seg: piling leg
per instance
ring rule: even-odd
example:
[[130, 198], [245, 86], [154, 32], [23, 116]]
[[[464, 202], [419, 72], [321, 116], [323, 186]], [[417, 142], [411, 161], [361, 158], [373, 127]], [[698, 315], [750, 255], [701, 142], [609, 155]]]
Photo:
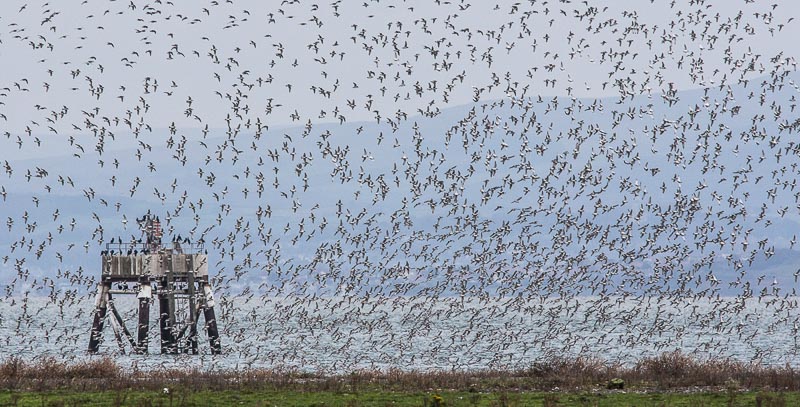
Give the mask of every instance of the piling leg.
[[170, 340], [168, 353], [173, 354], [178, 354], [180, 336], [177, 328], [175, 311], [176, 312], [175, 290], [176, 290], [174, 275], [172, 271], [168, 269], [165, 274], [166, 283], [165, 286], [165, 292], [167, 300], [168, 318], [167, 326], [168, 326]]
[[192, 354], [198, 354], [197, 327], [198, 314], [196, 304], [196, 284], [193, 271], [188, 274], [188, 287], [189, 305], [189, 326], [188, 347], [185, 351], [187, 354], [190, 350]]
[[111, 310], [112, 316], [111, 320], [116, 336], [122, 352], [124, 355], [124, 342], [122, 339], [122, 334], [127, 339], [134, 353], [138, 347], [135, 340], [127, 328], [121, 316], [117, 310], [114, 301], [110, 292], [108, 294], [108, 308]]
[[198, 312], [199, 310], [196, 305], [194, 311], [195, 318], [191, 321], [190, 330], [190, 345], [192, 354], [196, 355], [199, 353], [198, 346], [198, 337], [197, 330]]
[[173, 335], [170, 314], [169, 299], [166, 293], [159, 292], [158, 297], [159, 300], [160, 316], [161, 352], [163, 354], [172, 353], [175, 348], [173, 342]]
[[152, 297], [152, 290], [149, 281], [142, 281], [140, 284], [140, 289], [137, 296], [138, 300], [138, 316], [137, 339], [137, 353], [144, 354], [148, 353], [148, 331], [150, 314], [149, 316], [150, 301]]
[[[121, 354], [125, 355], [125, 345], [122, 336], [118, 321], [112, 316], [109, 321]], [[108, 308], [112, 309], [112, 314], [114, 309], [113, 305], [113, 301], [110, 300], [108, 303]]]
[[98, 353], [100, 343], [102, 336], [102, 332], [107, 309], [107, 296], [111, 285], [105, 282], [101, 282], [98, 286], [98, 291], [95, 302], [95, 311], [88, 349], [88, 353]]
[[205, 297], [204, 317], [205, 317], [208, 335], [211, 347], [211, 353], [215, 355], [221, 354], [221, 346], [217, 324], [214, 309], [215, 301], [214, 303], [213, 291], [210, 284], [206, 283], [203, 286]]

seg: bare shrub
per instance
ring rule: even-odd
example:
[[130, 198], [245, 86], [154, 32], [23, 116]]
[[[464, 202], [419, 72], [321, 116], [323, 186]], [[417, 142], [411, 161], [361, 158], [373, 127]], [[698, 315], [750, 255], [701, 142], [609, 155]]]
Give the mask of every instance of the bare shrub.
[[428, 391], [443, 389], [474, 392], [483, 391], [515, 392], [520, 391], [551, 390], [557, 387], [562, 390], [576, 390], [588, 388], [603, 388], [612, 379], [623, 379], [626, 388], [657, 387], [663, 389], [687, 387], [715, 387], [722, 389], [734, 382], [742, 389], [769, 389], [781, 391], [800, 391], [800, 372], [790, 366], [772, 367], [730, 360], [700, 360], [679, 352], [669, 352], [654, 357], [644, 358], [631, 366], [625, 366], [595, 357], [558, 358], [553, 357], [520, 370], [407, 371], [397, 369], [377, 370], [359, 370], [346, 374], [328, 374], [321, 372], [307, 372], [292, 368], [252, 369], [203, 371], [198, 369], [159, 369], [148, 371], [125, 369], [110, 358], [94, 358], [79, 362], [68, 362], [49, 357], [27, 361], [13, 356], [0, 363], [0, 385], [1, 389], [39, 391], [59, 389], [88, 390], [158, 390], [168, 387], [190, 391], [205, 390], [347, 391], [375, 390]]

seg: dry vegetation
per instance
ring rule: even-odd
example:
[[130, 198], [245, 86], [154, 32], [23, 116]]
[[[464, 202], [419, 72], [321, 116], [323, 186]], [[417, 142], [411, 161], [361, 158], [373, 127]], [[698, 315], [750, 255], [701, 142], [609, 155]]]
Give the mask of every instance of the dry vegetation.
[[42, 358], [29, 362], [16, 358], [10, 358], [0, 363], [0, 388], [9, 390], [40, 391], [67, 389], [85, 391], [130, 389], [143, 390], [156, 390], [167, 386], [192, 390], [360, 391], [376, 390], [405, 391], [429, 391], [433, 389], [447, 389], [461, 391], [551, 391], [555, 388], [565, 391], [578, 391], [605, 386], [612, 378], [624, 379], [625, 387], [664, 391], [693, 389], [697, 391], [718, 390], [734, 387], [740, 390], [800, 391], [800, 371], [789, 367], [768, 367], [729, 360], [714, 360], [702, 361], [677, 352], [641, 360], [633, 366], [627, 367], [590, 358], [555, 359], [535, 364], [527, 369], [515, 371], [428, 372], [388, 371], [356, 371], [346, 375], [328, 375], [278, 369], [220, 370], [215, 371], [181, 370], [130, 371], [118, 365], [111, 358], [98, 358], [76, 363], [68, 363], [52, 358]]

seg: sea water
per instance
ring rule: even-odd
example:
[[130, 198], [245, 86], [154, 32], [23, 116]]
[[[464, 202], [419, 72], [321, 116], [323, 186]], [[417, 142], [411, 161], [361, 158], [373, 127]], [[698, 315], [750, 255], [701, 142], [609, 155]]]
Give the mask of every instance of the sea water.
[[[522, 369], [554, 357], [588, 356], [625, 364], [665, 352], [678, 351], [701, 358], [728, 358], [767, 365], [800, 367], [796, 298], [743, 299], [739, 298], [692, 299], [583, 297], [569, 299], [549, 298], [387, 298], [335, 297], [227, 298], [221, 295], [215, 308], [224, 354], [211, 356], [201, 312], [198, 326], [200, 355], [160, 355], [157, 302], [152, 303], [148, 355], [134, 355], [125, 339], [126, 348], [120, 349], [107, 319], [99, 355], [113, 356], [124, 368], [149, 369], [168, 367], [215, 369], [277, 368], [330, 373], [344, 373], [360, 369], [443, 370]], [[7, 298], [0, 302], [0, 359], [16, 356], [30, 361], [47, 355], [69, 361], [82, 361], [95, 356], [87, 354], [94, 304], [92, 296], [87, 294], [67, 304], [45, 298]], [[115, 296], [115, 303], [129, 330], [135, 335], [137, 305], [135, 296]]]

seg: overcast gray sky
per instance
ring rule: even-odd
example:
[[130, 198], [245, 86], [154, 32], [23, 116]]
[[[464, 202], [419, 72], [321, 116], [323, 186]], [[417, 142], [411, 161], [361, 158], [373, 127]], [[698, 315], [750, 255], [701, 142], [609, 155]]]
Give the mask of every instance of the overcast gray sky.
[[[335, 109], [349, 121], [374, 120], [376, 110], [386, 118], [399, 110], [411, 115], [428, 105], [442, 108], [472, 102], [476, 88], [487, 88], [477, 97], [484, 100], [504, 98], [505, 84], [487, 89], [497, 78], [528, 86], [528, 95], [596, 97], [618, 95], [611, 81], [624, 74], [659, 95], [667, 82], [679, 89], [696, 88], [731, 73], [723, 60], [730, 35], [748, 34], [729, 43], [733, 57], [749, 52], [762, 55], [761, 62], [782, 52], [784, 57], [793, 57], [791, 46], [800, 35], [797, 21], [789, 21], [800, 9], [798, 2], [686, 1], [544, 2], [441, 2], [419, 1], [316, 2], [210, 1], [195, 2], [137, 1], [74, 1], [67, 8], [60, 2], [13, 0], [0, 3], [0, 88], [5, 88], [0, 96], [0, 129], [15, 136], [31, 134], [59, 140], [86, 132], [84, 111], [110, 119], [104, 127], [118, 134], [131, 130], [122, 120], [138, 106], [148, 105], [148, 112], [138, 118], [152, 128], [223, 128], [238, 95], [242, 119], [274, 127], [308, 122], [338, 122]], [[0, 147], [7, 151], [5, 158], [25, 158], [62, 152], [61, 143], [51, 143], [33, 148], [29, 142], [19, 150], [15, 137], [2, 137]], [[609, 79], [616, 61], [608, 58], [612, 53], [630, 51], [616, 77]], [[674, 62], [685, 56], [683, 68], [653, 62], [653, 57], [664, 53]], [[693, 58], [701, 58], [703, 70], [693, 82], [688, 66]], [[123, 138], [107, 142], [110, 149], [129, 143]], [[661, 85], [652, 80], [643, 85], [657, 70], [664, 81]], [[614, 41], [624, 29], [632, 43]], [[734, 25], [739, 12], [742, 16], [729, 33], [722, 31], [727, 21]], [[62, 118], [47, 121], [66, 106], [69, 111]], [[417, 97], [413, 86], [417, 81], [426, 92]], [[716, 46], [710, 49], [708, 37], [717, 35]], [[186, 116], [187, 99], [192, 98], [192, 113]], [[443, 91], [450, 81], [456, 81], [445, 97]], [[319, 90], [332, 91], [331, 97], [322, 96]], [[484, 57], [492, 55], [491, 67]]]

